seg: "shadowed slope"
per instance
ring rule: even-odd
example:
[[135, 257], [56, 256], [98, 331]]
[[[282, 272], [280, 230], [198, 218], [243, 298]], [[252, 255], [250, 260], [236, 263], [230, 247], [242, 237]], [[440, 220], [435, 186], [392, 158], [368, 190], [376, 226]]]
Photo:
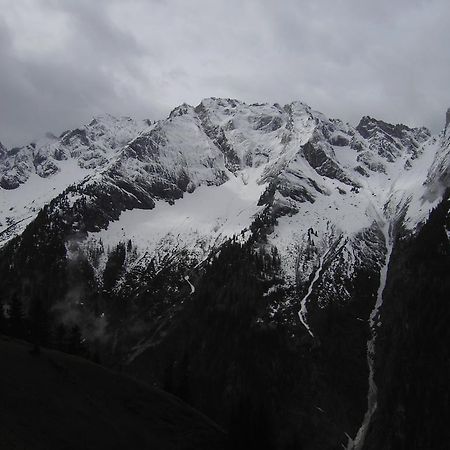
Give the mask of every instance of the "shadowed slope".
[[0, 448], [4, 450], [99, 449], [224, 449], [225, 435], [215, 424], [174, 397], [82, 359], [54, 351], [44, 350], [38, 356], [29, 354], [29, 345], [0, 337], [1, 368], [0, 373]]

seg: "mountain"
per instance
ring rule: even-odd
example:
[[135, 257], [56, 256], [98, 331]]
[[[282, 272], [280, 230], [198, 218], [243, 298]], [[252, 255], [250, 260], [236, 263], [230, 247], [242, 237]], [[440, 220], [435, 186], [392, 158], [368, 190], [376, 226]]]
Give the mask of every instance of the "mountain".
[[66, 189], [71, 184], [79, 182], [88, 175], [101, 171], [123, 146], [150, 125], [149, 121], [139, 122], [126, 117], [118, 118], [107, 115], [94, 118], [89, 124], [81, 128], [64, 132], [58, 139], [49, 132], [44, 138], [23, 147], [8, 150], [0, 146], [0, 187], [2, 191], [0, 202], [0, 224], [3, 228], [2, 235], [3, 240], [21, 232], [43, 206]]
[[377, 376], [378, 327], [383, 325], [385, 290], [391, 275], [391, 258], [402, 241], [415, 239], [433, 208], [438, 207], [449, 184], [450, 145], [448, 127], [435, 137], [426, 129], [389, 124], [365, 115], [356, 127], [325, 116], [299, 101], [286, 105], [246, 104], [237, 100], [209, 98], [194, 107], [184, 104], [174, 109], [167, 119], [154, 122], [107, 117], [94, 119], [89, 125], [18, 149], [0, 150], [0, 241], [0, 289], [8, 306], [16, 295], [30, 311], [38, 300], [47, 310], [52, 323], [78, 324], [92, 351], [99, 353], [105, 364], [122, 366], [132, 374], [175, 393], [237, 435], [254, 436], [279, 449], [296, 445], [302, 448], [362, 448], [376, 414], [380, 381]]

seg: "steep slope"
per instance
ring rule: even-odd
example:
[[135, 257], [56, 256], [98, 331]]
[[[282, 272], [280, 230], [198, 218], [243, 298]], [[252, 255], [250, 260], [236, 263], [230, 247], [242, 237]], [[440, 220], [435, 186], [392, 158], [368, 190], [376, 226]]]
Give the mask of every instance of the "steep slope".
[[150, 125], [149, 121], [138, 122], [127, 117], [119, 118], [107, 115], [94, 118], [89, 124], [81, 128], [65, 132], [58, 138], [50, 134], [43, 138], [24, 147], [7, 150], [3, 146], [0, 151], [0, 245], [23, 231], [26, 226], [34, 219], [41, 208], [66, 189], [71, 184], [78, 183], [85, 177], [105, 168], [115, 157], [118, 150]]
[[2, 401], [0, 405], [0, 447], [5, 450], [26, 449], [124, 449], [156, 448], [161, 449], [226, 449], [226, 436], [215, 424], [174, 397], [82, 359], [54, 351], [42, 350], [38, 356], [30, 354], [30, 346], [0, 336], [0, 352], [2, 356], [2, 369], [0, 373], [0, 386]]
[[449, 432], [447, 419], [450, 414], [450, 402], [448, 384], [450, 378], [449, 329], [447, 325], [450, 315], [448, 296], [450, 288], [449, 280], [450, 258], [449, 232], [450, 228], [449, 200], [447, 192], [446, 198], [434, 209], [426, 223], [416, 236], [395, 242], [380, 319], [382, 325], [377, 331], [375, 358], [376, 365], [375, 378], [378, 388], [378, 405], [367, 432], [363, 449], [443, 449], [448, 446]]

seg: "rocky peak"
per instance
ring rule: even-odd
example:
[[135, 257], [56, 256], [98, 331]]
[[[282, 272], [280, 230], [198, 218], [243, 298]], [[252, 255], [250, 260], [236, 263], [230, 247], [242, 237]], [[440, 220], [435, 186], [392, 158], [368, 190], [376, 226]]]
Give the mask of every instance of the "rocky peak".
[[429, 130], [425, 127], [417, 128], [411, 128], [403, 124], [392, 124], [379, 120], [373, 118], [369, 116], [364, 116], [359, 123], [356, 128], [359, 133], [365, 140], [369, 141], [371, 148], [376, 150], [379, 155], [391, 163], [405, 151], [414, 158], [416, 157], [421, 144], [427, 140], [431, 134]]
[[310, 107], [300, 101], [294, 101], [284, 106], [283, 109], [290, 117], [297, 116], [303, 116], [305, 115], [312, 116]]
[[115, 123], [124, 122], [129, 122], [133, 121], [133, 119], [129, 117], [125, 116], [117, 117], [111, 114], [105, 113], [107, 114], [101, 114], [94, 116], [90, 123], [86, 126], [89, 127], [94, 127], [98, 125], [103, 126], [108, 126]]
[[149, 127], [149, 121], [137, 121], [128, 117], [115, 117], [108, 114], [94, 117], [90, 123], [79, 128], [63, 132], [59, 138], [48, 133], [43, 137], [28, 145], [7, 151], [0, 150], [0, 158], [2, 162], [0, 169], [0, 186], [5, 189], [15, 189], [28, 180], [31, 174], [35, 173], [42, 178], [46, 178], [60, 172], [62, 161], [73, 159], [81, 169], [98, 170], [106, 166], [119, 149], [138, 136], [141, 132]]
[[445, 130], [447, 130], [448, 126], [450, 123], [450, 108], [448, 108], [446, 114], [446, 121]]
[[408, 134], [412, 133], [418, 136], [418, 138], [426, 138], [430, 136], [429, 130], [424, 127], [416, 128], [411, 128], [403, 124], [395, 124], [395, 125], [379, 120], [373, 118], [369, 116], [364, 116], [360, 121], [356, 128], [359, 133], [365, 138], [367, 139], [375, 135], [377, 132], [389, 135], [394, 138], [403, 139]]
[[246, 104], [236, 99], [226, 98], [222, 98], [210, 97], [202, 100], [199, 106], [201, 106], [207, 109], [228, 109], [226, 108], [233, 109], [239, 106]]
[[183, 104], [175, 108], [170, 112], [169, 117], [171, 119], [188, 114], [194, 111], [194, 108], [186, 103], [183, 103]]

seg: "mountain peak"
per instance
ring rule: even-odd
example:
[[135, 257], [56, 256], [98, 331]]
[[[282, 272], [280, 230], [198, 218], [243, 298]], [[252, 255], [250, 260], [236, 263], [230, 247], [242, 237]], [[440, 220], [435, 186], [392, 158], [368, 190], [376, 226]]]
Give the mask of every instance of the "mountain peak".
[[310, 110], [311, 108], [310, 106], [303, 102], [299, 100], [296, 100], [289, 103], [289, 104], [292, 108], [304, 110]]
[[364, 116], [356, 127], [356, 129], [362, 137], [371, 143], [372, 147], [376, 148], [379, 155], [392, 162], [398, 157], [402, 155], [404, 150], [416, 157], [421, 145], [430, 138], [431, 134], [429, 130], [425, 127], [417, 128], [411, 128], [403, 124], [391, 124], [368, 116]]
[[190, 105], [186, 103], [183, 103], [172, 110], [169, 115], [169, 118], [172, 118], [188, 114], [189, 112], [193, 112], [194, 108]]
[[394, 125], [374, 118], [370, 116], [363, 116], [360, 121], [356, 128], [359, 133], [365, 138], [369, 138], [379, 131], [392, 135], [396, 137], [400, 137], [399, 135], [403, 129], [408, 128], [404, 125], [400, 124]]
[[105, 114], [101, 114], [94, 116], [90, 123], [85, 127], [100, 127], [107, 128], [115, 126], [125, 126], [129, 123], [135, 122], [135, 120], [128, 116], [115, 116], [106, 112]]
[[206, 107], [216, 106], [223, 107], [230, 107], [234, 108], [238, 105], [242, 104], [246, 104], [236, 99], [228, 98], [208, 97], [210, 98], [203, 98], [200, 104]]
[[412, 128], [406, 125], [402, 124], [393, 124], [386, 122], [382, 120], [376, 119], [370, 116], [363, 116], [360, 121], [356, 128], [359, 133], [365, 138], [370, 138], [376, 131], [380, 131], [393, 137], [402, 138], [406, 132], [415, 132], [426, 133], [427, 135], [431, 135], [428, 129], [424, 127], [418, 127]]
[[450, 123], [450, 108], [448, 108], [446, 114], [446, 121], [445, 130], [447, 130], [448, 126]]

